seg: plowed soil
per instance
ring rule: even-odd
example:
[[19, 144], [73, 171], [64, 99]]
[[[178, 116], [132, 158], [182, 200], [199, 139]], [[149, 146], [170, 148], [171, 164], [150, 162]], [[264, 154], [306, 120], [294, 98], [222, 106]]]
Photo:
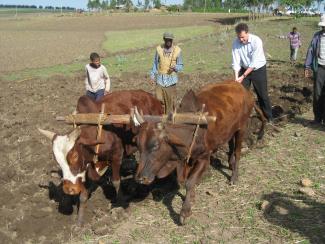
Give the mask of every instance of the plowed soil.
[[[91, 196], [85, 218], [86, 222], [85, 228], [79, 229], [75, 228], [76, 218], [76, 199], [63, 195], [59, 188], [60, 180], [57, 172], [59, 168], [54, 159], [51, 150], [51, 143], [37, 132], [37, 127], [51, 130], [62, 134], [70, 131], [71, 127], [55, 121], [56, 116], [69, 114], [74, 110], [78, 97], [83, 94], [82, 74], [72, 79], [58, 76], [45, 80], [39, 79], [20, 82], [9, 82], [2, 79], [0, 90], [0, 109], [1, 143], [0, 152], [1, 156], [0, 171], [0, 243], [20, 243], [28, 241], [35, 243], [58, 243], [75, 240], [86, 240], [89, 233], [99, 235], [116, 233], [116, 224], [124, 221], [130, 213], [137, 211], [137, 205], [141, 206], [145, 204], [147, 200], [137, 200], [132, 197], [132, 207], [126, 208], [112, 208], [110, 193], [113, 189], [106, 180]], [[282, 80], [283, 84], [270, 85], [270, 94], [279, 127], [292, 117], [310, 108], [311, 96], [311, 83], [301, 82], [300, 72], [296, 74], [278, 74], [270, 73], [270, 80]], [[149, 91], [154, 90], [147, 81], [149, 77], [136, 73], [124, 74], [118, 79], [113, 77], [113, 90], [128, 89], [143, 89]], [[209, 82], [216, 82], [226, 78], [213, 73], [187, 76], [181, 76], [178, 88], [179, 99], [190, 88], [195, 89]], [[124, 183], [124, 189], [131, 194], [134, 194], [135, 188], [130, 180]], [[225, 154], [226, 147], [218, 157], [222, 161]], [[71, 19], [75, 25], [82, 25], [78, 19]], [[252, 132], [258, 127], [258, 121], [252, 124]], [[209, 21], [204, 18], [198, 18], [199, 23]], [[141, 24], [143, 28], [149, 20], [143, 20]], [[219, 181], [227, 181], [226, 177], [220, 176]], [[197, 213], [194, 218], [206, 218]], [[96, 20], [100, 23], [107, 17], [103, 17]], [[76, 50], [76, 54], [82, 49], [82, 45]], [[119, 16], [123, 21], [127, 21], [124, 16]], [[274, 133], [273, 129], [269, 128], [268, 133]], [[58, 25], [65, 26], [59, 19]], [[81, 33], [79, 38], [88, 36]], [[114, 26], [112, 22], [108, 21], [109, 25]], [[91, 36], [96, 36], [96, 30]], [[209, 171], [216, 171], [212, 167]], [[208, 198], [203, 201], [212, 201]], [[255, 149], [250, 149], [253, 154]], [[48, 55], [46, 59], [52, 59]], [[222, 211], [220, 205], [218, 211]], [[170, 215], [164, 218], [170, 219]]]

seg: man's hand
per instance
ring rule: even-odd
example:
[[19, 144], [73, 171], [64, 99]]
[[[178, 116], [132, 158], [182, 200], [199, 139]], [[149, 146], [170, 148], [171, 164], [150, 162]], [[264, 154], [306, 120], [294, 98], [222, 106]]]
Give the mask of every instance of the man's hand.
[[244, 79], [244, 78], [243, 74], [242, 76], [238, 77], [235, 81], [239, 83], [242, 83]]
[[305, 78], [309, 78], [312, 77], [312, 70], [308, 68], [307, 69], [306, 68], [304, 72]]
[[174, 67], [170, 67], [168, 71], [168, 74], [171, 74], [172, 72], [176, 72], [176, 68]]
[[153, 85], [155, 84], [155, 80], [154, 79], [150, 79], [149, 82], [152, 86]]

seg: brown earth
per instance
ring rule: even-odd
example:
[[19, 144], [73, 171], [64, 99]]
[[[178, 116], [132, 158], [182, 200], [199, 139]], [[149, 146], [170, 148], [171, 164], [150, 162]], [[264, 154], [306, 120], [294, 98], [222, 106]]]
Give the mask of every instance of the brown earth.
[[[86, 240], [89, 235], [118, 234], [117, 226], [125, 220], [129, 214], [137, 212], [137, 206], [145, 206], [148, 200], [132, 200], [131, 207], [125, 209], [121, 208], [112, 208], [111, 197], [112, 187], [105, 183], [93, 193], [90, 199], [87, 211], [85, 229], [79, 229], [75, 228], [76, 218], [76, 199], [65, 196], [57, 189], [60, 182], [56, 172], [60, 169], [52, 156], [50, 142], [38, 133], [37, 127], [52, 130], [62, 134], [70, 131], [71, 127], [55, 121], [55, 116], [69, 114], [74, 110], [78, 98], [83, 92], [82, 74], [72, 79], [58, 76], [46, 80], [40, 79], [19, 82], [2, 80], [0, 90], [1, 137], [0, 188], [0, 243], [20, 243], [28, 241], [35, 243], [58, 243], [67, 241]], [[286, 123], [287, 119], [309, 108], [311, 99], [311, 83], [302, 83], [297, 70], [297, 74], [280, 74], [270, 73], [270, 80], [283, 80], [281, 84], [270, 86], [270, 92], [279, 124]], [[146, 76], [138, 73], [127, 73], [118, 78], [113, 78], [113, 90], [141, 88], [148, 91], [152, 91]], [[219, 81], [227, 77], [221, 77], [216, 74], [196, 74], [191, 76], [185, 75], [181, 76], [179, 86], [179, 98], [183, 95], [188, 88], [196, 89], [206, 83]], [[124, 189], [131, 194], [134, 194], [134, 186], [129, 181], [124, 183]], [[152, 194], [156, 199], [167, 193], [169, 189]], [[252, 132], [259, 125], [255, 120], [252, 124]], [[217, 157], [223, 161], [225, 148]], [[203, 215], [195, 212], [195, 218], [207, 218]], [[171, 212], [171, 215], [164, 218], [175, 218], [175, 213]], [[221, 176], [218, 181], [227, 181], [226, 177]], [[213, 191], [204, 188], [210, 195], [214, 195]], [[146, 213], [142, 211], [142, 218], [145, 218]], [[268, 133], [275, 133], [271, 127]], [[222, 229], [216, 229], [217, 235]], [[152, 216], [147, 216], [149, 222]], [[211, 167], [210, 171], [216, 171]], [[208, 197], [205, 201], [211, 201]]]
[[0, 52], [3, 57], [0, 62], [0, 72], [7, 72], [33, 68], [46, 67], [59, 64], [65, 64], [70, 63], [76, 60], [84, 60], [88, 59], [88, 55], [95, 50], [105, 55], [101, 45], [104, 40], [106, 31], [118, 30], [141, 29], [203, 25], [207, 25], [226, 24], [233, 23], [239, 15], [235, 15], [215, 14], [165, 14], [161, 15], [145, 14], [121, 14], [115, 13], [108, 15], [96, 15], [86, 16], [82, 15], [70, 16], [60, 16], [51, 15], [32, 17], [32, 16], [15, 19], [8, 19], [2, 18], [0, 22]]

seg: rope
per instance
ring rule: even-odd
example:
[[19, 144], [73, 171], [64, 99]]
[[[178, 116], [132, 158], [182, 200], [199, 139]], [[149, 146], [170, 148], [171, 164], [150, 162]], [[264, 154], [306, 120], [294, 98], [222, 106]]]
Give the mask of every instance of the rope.
[[188, 165], [192, 152], [195, 142], [200, 124], [199, 124], [204, 114], [205, 104], [203, 104], [202, 107], [200, 115], [194, 132], [192, 140], [188, 153], [186, 160], [186, 165]]

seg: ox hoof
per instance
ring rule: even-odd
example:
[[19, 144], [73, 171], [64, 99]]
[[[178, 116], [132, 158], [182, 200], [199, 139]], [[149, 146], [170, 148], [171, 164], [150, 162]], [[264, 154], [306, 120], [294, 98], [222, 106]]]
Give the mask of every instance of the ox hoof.
[[179, 218], [180, 224], [181, 225], [185, 225], [186, 219], [186, 217], [180, 215], [180, 220]]
[[230, 180], [230, 185], [234, 186], [235, 185], [237, 184], [238, 180], [238, 176], [232, 176]]
[[236, 186], [237, 184], [237, 180], [231, 180], [230, 183], [231, 186]]
[[79, 227], [79, 228], [83, 227], [84, 224], [82, 220], [78, 220], [77, 223], [77, 227]]

